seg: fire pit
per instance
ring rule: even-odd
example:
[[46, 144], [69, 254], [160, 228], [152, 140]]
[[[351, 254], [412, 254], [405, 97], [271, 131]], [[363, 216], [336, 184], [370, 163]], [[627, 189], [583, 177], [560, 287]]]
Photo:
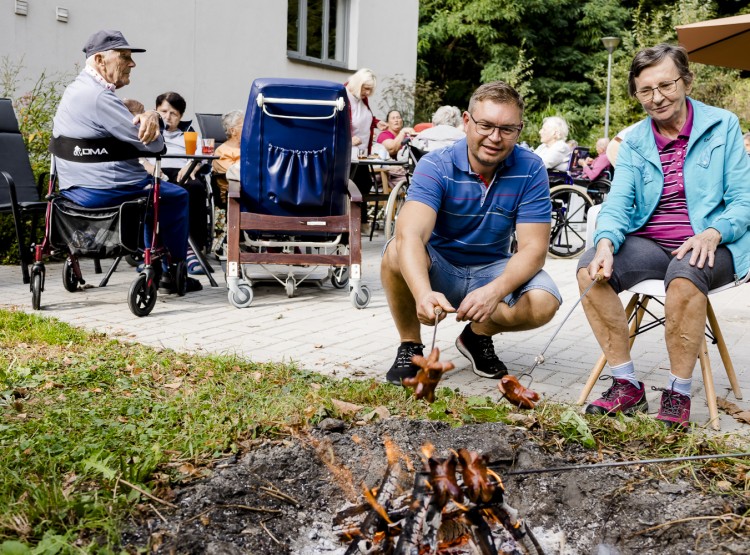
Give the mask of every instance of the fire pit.
[[[510, 555], [543, 554], [543, 550], [527, 526], [505, 499], [503, 485], [499, 476], [487, 467], [487, 457], [466, 449], [451, 452], [447, 458], [435, 458], [430, 444], [422, 448], [422, 469], [415, 472], [405, 471], [412, 466], [399, 452], [391, 440], [387, 440], [386, 445], [388, 465], [380, 486], [375, 490], [365, 492], [366, 502], [340, 511], [334, 519], [335, 531], [341, 539], [350, 543], [345, 555], [406, 555], [414, 553], [465, 554], [497, 555], [501, 553]], [[401, 483], [413, 476], [413, 487], [404, 494], [400, 495]]]

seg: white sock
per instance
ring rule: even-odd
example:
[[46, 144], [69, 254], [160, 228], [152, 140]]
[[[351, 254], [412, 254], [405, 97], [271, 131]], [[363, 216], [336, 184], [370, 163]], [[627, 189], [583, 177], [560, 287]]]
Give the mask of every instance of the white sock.
[[631, 360], [623, 364], [616, 366], [610, 366], [610, 370], [615, 378], [627, 380], [636, 387], [640, 389], [640, 385], [636, 377], [634, 368], [634, 364], [632, 360]]
[[668, 384], [667, 389], [672, 390], [683, 395], [690, 397], [691, 395], [692, 378], [688, 378], [686, 379], [677, 377], [677, 376], [670, 372], [668, 380]]

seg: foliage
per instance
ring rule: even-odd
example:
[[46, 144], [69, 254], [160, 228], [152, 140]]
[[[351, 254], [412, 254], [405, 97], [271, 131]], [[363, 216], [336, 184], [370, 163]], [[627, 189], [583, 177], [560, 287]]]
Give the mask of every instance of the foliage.
[[[483, 422], [505, 422], [525, 428], [529, 436], [547, 449], [558, 450], [565, 442], [606, 449], [626, 459], [734, 452], [745, 439], [728, 436], [705, 437], [697, 431], [688, 435], [667, 430], [645, 416], [631, 419], [584, 417], [565, 406], [544, 402], [532, 411], [522, 411], [490, 397], [466, 397], [442, 387], [433, 406], [413, 398], [410, 391], [369, 380], [336, 380], [286, 365], [250, 363], [231, 356], [199, 356], [120, 343], [52, 320], [15, 311], [0, 310], [0, 500], [0, 553], [45, 553], [116, 552], [123, 521], [150, 501], [138, 489], [161, 499], [169, 499], [172, 484], [204, 476], [216, 460], [246, 449], [254, 438], [283, 437], [332, 415], [356, 423], [376, 418], [376, 407], [402, 417], [443, 420], [455, 426]], [[747, 465], [727, 460], [686, 467], [685, 473], [707, 490], [721, 486], [725, 495], [742, 495]]]
[[[421, 0], [420, 5], [420, 22], [418, 48], [418, 77], [434, 82], [446, 91], [439, 104], [450, 104], [465, 108], [472, 92], [481, 83], [497, 79], [505, 80], [519, 90], [526, 100], [526, 128], [520, 139], [534, 145], [538, 143], [538, 129], [544, 116], [561, 115], [569, 123], [572, 138], [589, 147], [603, 134], [606, 98], [608, 54], [600, 42], [603, 36], [617, 36], [622, 41], [613, 54], [610, 118], [610, 135], [644, 117], [643, 109], [627, 93], [627, 77], [630, 63], [637, 50], [665, 41], [676, 43], [675, 25], [735, 14], [745, 4], [732, 0], [708, 2], [689, 0], [675, 4], [666, 0], [562, 0], [555, 2], [531, 0]], [[738, 114], [745, 129], [750, 121], [750, 84], [739, 77], [738, 71], [693, 63], [696, 78], [693, 96], [709, 104], [724, 107]]]
[[[30, 87], [20, 79], [23, 68], [23, 61], [15, 62], [5, 55], [0, 60], [0, 96], [11, 99], [30, 160], [35, 178], [49, 170], [50, 157], [47, 149], [52, 132], [52, 121], [66, 84], [71, 80], [72, 75], [43, 72]], [[18, 263], [18, 249], [11, 215], [1, 214], [0, 222], [0, 263]]]
[[437, 86], [432, 82], [418, 78], [414, 80], [409, 79], [398, 73], [395, 77], [384, 79], [382, 86], [381, 99], [379, 103], [379, 108], [384, 114], [394, 109], [399, 110], [404, 120], [405, 124], [410, 126], [420, 122], [429, 122], [434, 112], [440, 105], [440, 101], [445, 92], [443, 88]]

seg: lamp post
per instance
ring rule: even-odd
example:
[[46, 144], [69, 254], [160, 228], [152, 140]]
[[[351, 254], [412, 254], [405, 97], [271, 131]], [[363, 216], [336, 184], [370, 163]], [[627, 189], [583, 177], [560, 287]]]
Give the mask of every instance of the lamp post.
[[605, 37], [601, 39], [608, 53], [608, 64], [607, 87], [606, 98], [605, 121], [605, 125], [604, 134], [605, 138], [609, 139], [609, 127], [610, 105], [610, 95], [612, 71], [612, 58], [613, 52], [620, 42], [619, 37]]

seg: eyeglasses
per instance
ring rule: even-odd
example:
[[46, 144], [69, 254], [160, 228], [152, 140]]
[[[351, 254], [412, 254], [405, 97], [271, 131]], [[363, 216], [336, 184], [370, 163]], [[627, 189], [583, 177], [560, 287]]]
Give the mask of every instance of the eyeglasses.
[[474, 119], [472, 114], [467, 112], [474, 123], [478, 134], [487, 137], [491, 136], [497, 129], [502, 139], [514, 139], [518, 137], [523, 128], [523, 124], [516, 126], [498, 126], [482, 121], [477, 121]]
[[677, 88], [676, 82], [683, 78], [681, 76], [674, 80], [662, 82], [658, 86], [651, 88], [647, 88], [636, 91], [635, 94], [639, 101], [644, 102], [648, 102], [653, 99], [655, 91], [658, 90], [662, 96], [667, 96], [676, 92]]

